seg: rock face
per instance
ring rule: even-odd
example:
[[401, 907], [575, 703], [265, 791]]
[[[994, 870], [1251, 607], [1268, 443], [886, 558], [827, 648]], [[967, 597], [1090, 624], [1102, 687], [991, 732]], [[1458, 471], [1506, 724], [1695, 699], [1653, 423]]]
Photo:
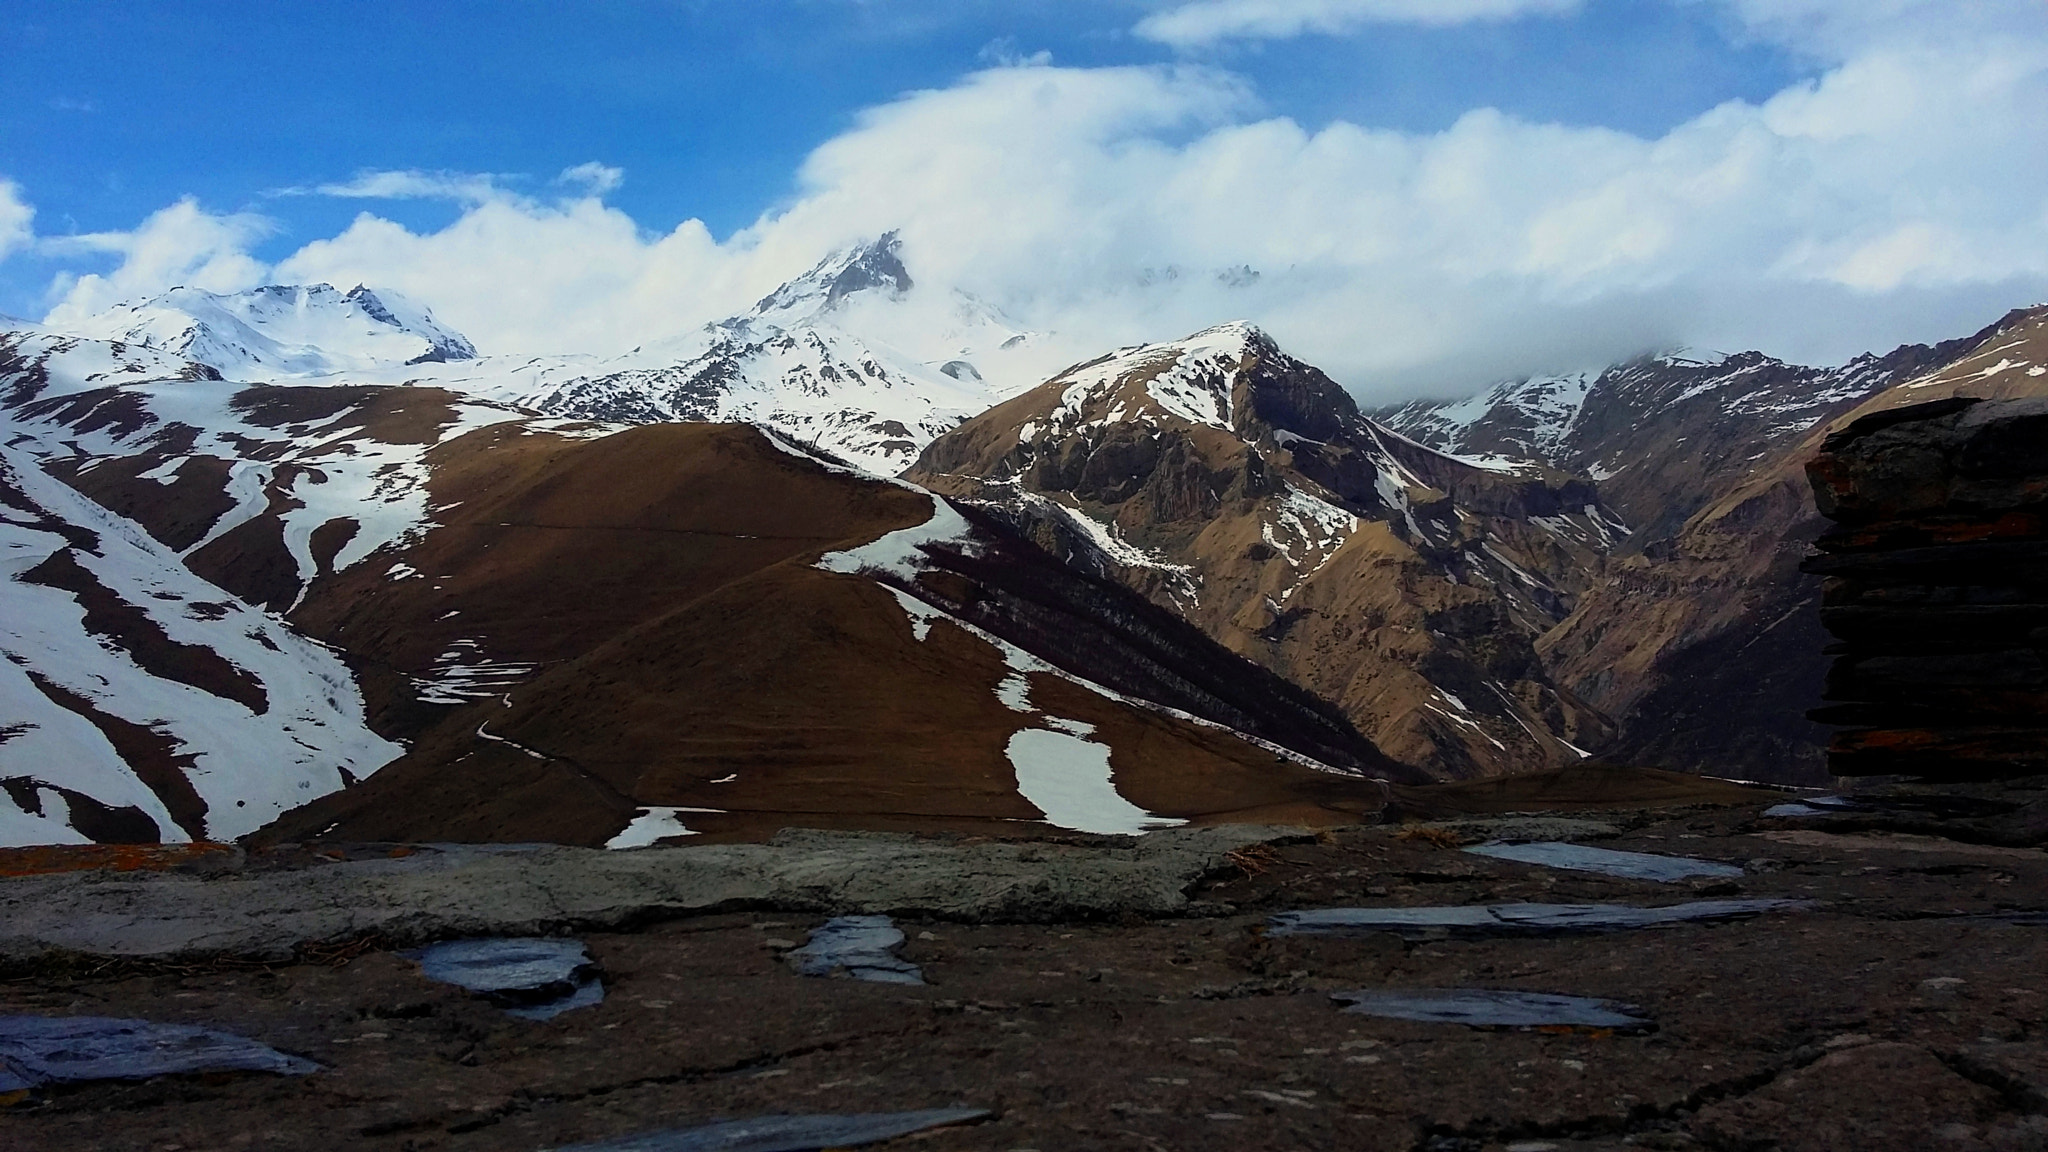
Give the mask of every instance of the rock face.
[[1545, 675], [1534, 641], [1569, 612], [1600, 558], [1626, 531], [1589, 484], [1537, 466], [1478, 466], [1424, 447], [1368, 419], [1338, 385], [1249, 325], [1215, 328], [1178, 341], [1126, 349], [1073, 368], [936, 440], [906, 477], [984, 508], [1071, 563], [1126, 584], [1187, 618], [1222, 643], [1334, 702], [1385, 752], [1440, 777], [1470, 777], [1573, 761], [1607, 735], [1605, 720]]
[[1836, 703], [1813, 713], [1816, 720], [1845, 726], [1829, 744], [1829, 769], [1837, 775], [1907, 774], [1955, 778], [2040, 774], [2048, 763], [2048, 475], [2048, 396], [1999, 401], [1954, 397], [1866, 414], [1827, 438], [1807, 467], [1820, 512], [1834, 523], [1805, 569], [1826, 578], [1822, 621], [1838, 641], [1825, 696]]
[[[1571, 613], [1536, 642], [1546, 668], [1559, 685], [1607, 713], [1619, 727], [1614, 741], [1595, 750], [1616, 759], [1686, 771], [1801, 784], [1824, 781], [1827, 730], [1804, 715], [1820, 703], [1826, 672], [1818, 580], [1797, 568], [1825, 524], [1814, 510], [1802, 467], [1832, 423], [1867, 408], [1913, 402], [1912, 398], [2033, 381], [2011, 347], [2042, 324], [2043, 311], [2017, 312], [1972, 337], [1859, 358], [1838, 369], [1802, 368], [1758, 355], [1647, 358], [1589, 376], [1517, 382], [1462, 405], [1410, 405], [1382, 417], [1418, 437], [1459, 452], [1539, 459], [1598, 479], [1600, 494], [1637, 529], [1608, 556]], [[2004, 358], [2016, 365], [1985, 377]]]

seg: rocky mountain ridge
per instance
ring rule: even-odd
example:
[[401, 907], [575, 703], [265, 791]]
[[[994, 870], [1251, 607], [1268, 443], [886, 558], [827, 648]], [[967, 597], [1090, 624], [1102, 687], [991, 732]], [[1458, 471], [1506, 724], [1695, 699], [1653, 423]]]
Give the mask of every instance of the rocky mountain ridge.
[[1531, 645], [1569, 610], [1595, 560], [1626, 533], [1591, 485], [1536, 466], [1478, 466], [1417, 444], [1364, 416], [1344, 389], [1249, 325], [1232, 323], [1176, 341], [1129, 348], [1081, 365], [968, 421], [927, 448], [908, 478], [987, 509], [1070, 562], [1122, 582], [1186, 616], [1227, 646], [1334, 701], [1389, 754], [1443, 776], [1479, 775], [1574, 759], [1604, 736], [1603, 719], [1547, 680]]
[[1669, 538], [1688, 517], [1793, 438], [1885, 389], [1948, 361], [1987, 336], [1987, 332], [1935, 345], [1906, 345], [1884, 355], [1864, 354], [1836, 367], [1802, 367], [1756, 352], [1705, 355], [1680, 352], [1641, 357], [1595, 372], [1503, 382], [1475, 398], [1456, 402], [1418, 401], [1374, 412], [1387, 426], [1442, 451], [1485, 459], [1537, 463], [1598, 481], [1603, 498], [1634, 528], [1634, 548], [1647, 547]]
[[1599, 582], [1538, 646], [1554, 676], [1616, 719], [1620, 732], [1606, 754], [1636, 762], [1686, 771], [1797, 783], [1824, 783], [1828, 730], [1805, 715], [1822, 703], [1830, 639], [1820, 624], [1821, 581], [1798, 570], [1824, 527], [1803, 469], [1829, 431], [1868, 413], [1951, 395], [2002, 397], [2041, 394], [2048, 381], [2041, 341], [2048, 328], [2048, 307], [2016, 310], [1975, 336], [1861, 361], [1886, 384], [1856, 403], [1836, 404], [1813, 425], [1749, 441], [1756, 449], [1702, 479], [1700, 491], [1686, 500], [1699, 506], [1663, 538], [1608, 560]]

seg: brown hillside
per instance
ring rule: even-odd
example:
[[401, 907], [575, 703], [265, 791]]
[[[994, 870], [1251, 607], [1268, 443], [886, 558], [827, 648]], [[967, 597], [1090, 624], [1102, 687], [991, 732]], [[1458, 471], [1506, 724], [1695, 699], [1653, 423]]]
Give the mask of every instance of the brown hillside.
[[[666, 424], [579, 441], [502, 424], [447, 443], [430, 453], [438, 526], [413, 547], [317, 582], [294, 621], [359, 660], [380, 723], [417, 734], [411, 753], [357, 787], [286, 816], [265, 838], [607, 841], [647, 806], [718, 809], [679, 817], [694, 831], [739, 835], [795, 825], [1043, 829], [1005, 750], [1020, 730], [1092, 725], [1088, 740], [1108, 747], [1115, 788], [1126, 800], [1160, 816], [1204, 821], [1281, 814], [1327, 824], [1379, 807], [1381, 790], [1367, 779], [1306, 768], [1227, 732], [1117, 700], [1044, 670], [1023, 672], [1028, 712], [1015, 709], [997, 693], [1024, 659], [929, 605], [908, 612], [899, 593], [867, 576], [819, 570], [817, 558], [932, 519], [934, 498], [780, 450], [752, 428]], [[1075, 648], [1111, 648], [1126, 641], [1104, 632], [1068, 636]], [[473, 694], [467, 705], [427, 703], [439, 687]], [[1187, 675], [1211, 684], [1225, 673], [1189, 668]], [[484, 674], [448, 674], [453, 663]]]

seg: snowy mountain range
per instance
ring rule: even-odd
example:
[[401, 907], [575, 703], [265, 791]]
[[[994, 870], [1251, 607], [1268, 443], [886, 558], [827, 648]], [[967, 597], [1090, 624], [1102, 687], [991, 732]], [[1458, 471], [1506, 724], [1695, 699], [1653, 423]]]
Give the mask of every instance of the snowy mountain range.
[[[1065, 567], [995, 524], [965, 522], [944, 500], [843, 464], [765, 430], [694, 422], [645, 427], [557, 418], [436, 387], [348, 383], [349, 375], [250, 385], [156, 349], [29, 330], [0, 338], [0, 845], [240, 838], [295, 811], [320, 814], [294, 836], [520, 837], [606, 844], [647, 809], [680, 804], [748, 822], [815, 805], [983, 825], [1106, 829], [1067, 801], [1069, 761], [1093, 766], [1095, 792], [1141, 829], [1208, 815], [1304, 802], [1360, 803], [1366, 770], [1408, 778], [1331, 708], [1135, 596]], [[914, 558], [930, 543], [954, 558], [883, 567], [825, 563], [821, 549], [866, 558], [878, 534]], [[617, 730], [623, 706], [639, 709], [629, 737]], [[1177, 783], [1190, 770], [1206, 783], [1195, 793]]]
[[1059, 349], [975, 298], [917, 283], [894, 235], [832, 254], [736, 316], [614, 356], [491, 357], [397, 292], [305, 284], [222, 295], [181, 288], [64, 329], [0, 324], [0, 844], [226, 838], [266, 829], [293, 837], [609, 839], [653, 812], [752, 835], [815, 807], [970, 829], [1037, 821], [1074, 831], [1107, 827], [1048, 807], [1079, 763], [1134, 828], [1248, 812], [1353, 812], [1365, 778], [1492, 776], [1609, 753], [1650, 764], [1799, 781], [1817, 752], [1803, 716], [1821, 646], [1797, 566], [1812, 516], [1798, 471], [1804, 444], [1844, 413], [1971, 372], [2036, 389], [2045, 367], [2013, 357], [2048, 324], [2048, 311], [2019, 313], [1975, 336], [1814, 369], [1756, 354], [1649, 356], [1583, 374], [1507, 381], [1470, 398], [1365, 412], [1336, 382], [1247, 323], [1119, 349], [1068, 368], [1043, 362]]
[[140, 303], [122, 305], [66, 329], [67, 334], [147, 348], [212, 367], [230, 381], [342, 384], [429, 384], [555, 416], [629, 423], [704, 421], [757, 423], [885, 475], [902, 471], [933, 438], [1000, 399], [1038, 383], [1049, 368], [1039, 338], [1010, 324], [993, 308], [965, 293], [919, 288], [902, 261], [894, 233], [829, 255], [806, 273], [782, 285], [746, 312], [615, 356], [479, 357], [469, 341], [393, 291], [360, 287], [343, 294], [326, 285], [270, 286], [225, 296], [182, 287]]
[[918, 288], [900, 259], [899, 241], [892, 235], [837, 253], [762, 299], [748, 312], [596, 364], [526, 365], [498, 383], [480, 373], [437, 372], [436, 381], [554, 415], [622, 422], [729, 421], [756, 423], [812, 444], [879, 474], [892, 475], [908, 466], [929, 441], [1008, 394], [1036, 384], [1034, 335], [1014, 328], [994, 309], [962, 293], [935, 294]]
[[122, 304], [66, 328], [67, 333], [115, 343], [145, 347], [213, 367], [229, 380], [256, 382], [286, 377], [310, 377], [404, 365], [474, 360], [478, 354], [468, 340], [435, 320], [431, 312], [394, 292], [357, 286], [344, 294], [326, 283], [300, 286], [273, 285], [226, 295], [183, 286], [142, 301]]

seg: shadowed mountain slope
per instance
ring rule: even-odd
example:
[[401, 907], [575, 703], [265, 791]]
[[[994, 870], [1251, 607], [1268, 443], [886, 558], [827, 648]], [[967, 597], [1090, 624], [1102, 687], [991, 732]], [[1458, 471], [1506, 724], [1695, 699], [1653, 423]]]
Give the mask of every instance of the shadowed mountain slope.
[[2015, 311], [1976, 337], [1939, 346], [1940, 363], [1930, 371], [1883, 390], [1797, 435], [1784, 437], [1691, 516], [1666, 543], [1609, 562], [1605, 581], [1583, 598], [1576, 611], [1538, 644], [1557, 679], [1614, 715], [1623, 730], [1608, 755], [1689, 772], [1815, 784], [1826, 779], [1823, 752], [1829, 731], [1804, 715], [1821, 704], [1830, 639], [1819, 623], [1821, 580], [1798, 569], [1824, 527], [1803, 470], [1830, 431], [1872, 412], [1954, 395], [2001, 398], [2048, 393], [2048, 307]]

